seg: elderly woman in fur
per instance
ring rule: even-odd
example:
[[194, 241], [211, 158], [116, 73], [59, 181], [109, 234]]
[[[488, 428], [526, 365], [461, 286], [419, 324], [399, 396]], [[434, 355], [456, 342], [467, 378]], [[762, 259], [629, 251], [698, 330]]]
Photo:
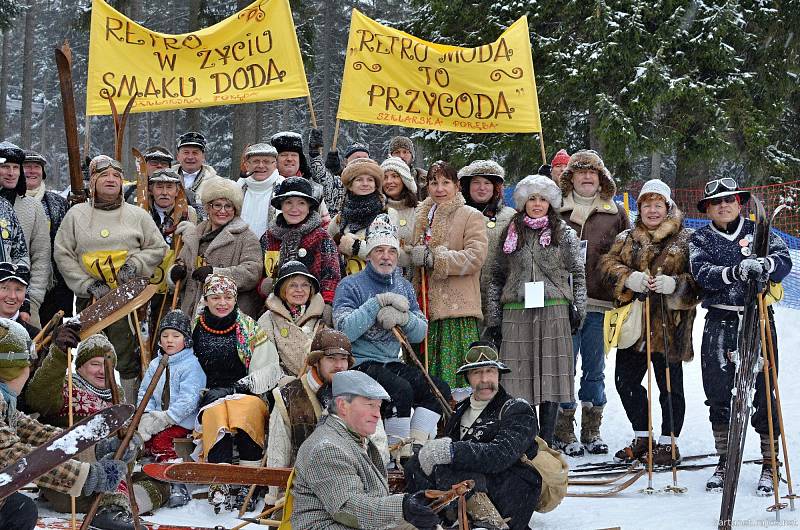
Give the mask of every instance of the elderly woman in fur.
[[[683, 386], [682, 361], [689, 361], [693, 358], [692, 329], [699, 290], [690, 272], [688, 243], [692, 230], [683, 227], [683, 215], [672, 200], [669, 186], [657, 178], [645, 183], [637, 200], [639, 214], [633, 228], [620, 233], [609, 252], [601, 258], [599, 267], [607, 287], [611, 290], [618, 305], [630, 303], [636, 297], [650, 296], [650, 336], [653, 368], [660, 395], [662, 417], [661, 434], [653, 451], [653, 462], [657, 465], [670, 465], [672, 460], [670, 417], [674, 420], [674, 436], [679, 436], [684, 421], [685, 405]], [[645, 353], [646, 337], [645, 333], [633, 346], [618, 350], [616, 356], [615, 383], [635, 435], [632, 443], [614, 454], [617, 461], [630, 461], [646, 458], [649, 443], [647, 393], [641, 382], [648, 369]], [[673, 408], [670, 414], [666, 390], [668, 366]], [[666, 340], [662, 325], [666, 319]], [[676, 445], [676, 459], [680, 462], [680, 455]]]
[[[488, 291], [486, 335], [500, 345], [502, 358], [512, 371], [503, 382], [509, 393], [539, 407], [540, 437], [552, 445], [559, 403], [572, 400], [574, 392], [573, 374], [572, 327], [570, 320], [570, 307], [574, 304], [580, 322], [585, 316], [586, 290], [584, 265], [576, 232], [560, 219], [561, 192], [556, 183], [543, 175], [525, 177], [515, 188], [514, 199], [517, 212], [500, 237], [499, 248], [491, 265]], [[526, 307], [526, 284], [543, 284], [543, 304]]]

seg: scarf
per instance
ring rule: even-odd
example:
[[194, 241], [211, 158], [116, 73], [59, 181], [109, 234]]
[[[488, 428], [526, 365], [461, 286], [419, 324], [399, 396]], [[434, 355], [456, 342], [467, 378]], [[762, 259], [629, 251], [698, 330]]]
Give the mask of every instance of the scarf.
[[0, 197], [5, 198], [13, 206], [18, 195], [16, 188], [2, 188], [0, 191]]
[[590, 213], [594, 210], [595, 201], [600, 197], [597, 193], [590, 197], [584, 197], [580, 195], [573, 190], [572, 195], [574, 203], [574, 207], [570, 215], [570, 221], [578, 225], [583, 226]]
[[340, 214], [340, 234], [348, 233], [355, 233], [367, 228], [377, 215], [383, 211], [385, 207], [383, 195], [378, 190], [368, 195], [356, 195], [348, 190]]
[[120, 195], [113, 200], [109, 201], [100, 198], [96, 196], [92, 200], [92, 206], [96, 209], [104, 211], [111, 211], [119, 208], [122, 206], [123, 198], [122, 192]]
[[494, 189], [494, 193], [488, 202], [478, 203], [472, 200], [469, 190], [465, 190], [464, 196], [466, 205], [470, 206], [481, 212], [486, 217], [490, 219], [495, 220], [498, 211], [502, 209], [503, 201], [503, 185], [500, 183], [493, 183]]
[[0, 381], [0, 391], [7, 405], [5, 423], [14, 431], [16, 427], [17, 405], [18, 395], [4, 382]]
[[476, 400], [473, 394], [470, 398], [470, 405], [469, 407], [462, 416], [460, 423], [461, 436], [463, 437], [490, 402], [489, 400], [485, 401]]
[[203, 309], [203, 313], [196, 318], [198, 323], [202, 315], [203, 323], [209, 328], [218, 331], [224, 330], [229, 328], [235, 323], [236, 325], [233, 331], [235, 338], [238, 357], [248, 370], [252, 358], [253, 350], [267, 339], [267, 335], [265, 331], [260, 328], [254, 320], [240, 311], [237, 304], [229, 314], [223, 317], [214, 316], [207, 306]]
[[274, 225], [270, 229], [272, 236], [281, 242], [278, 269], [286, 262], [298, 259], [298, 253], [300, 242], [304, 236], [321, 226], [321, 219], [318, 212], [314, 210], [302, 223], [295, 225], [287, 225], [282, 214], [279, 214]]
[[110, 388], [104, 389], [98, 388], [90, 383], [85, 379], [76, 371], [73, 374], [73, 384], [95, 395], [104, 401], [111, 402], [112, 400], [112, 393]]
[[260, 237], [267, 231], [269, 212], [271, 207], [270, 204], [276, 184], [283, 179], [276, 169], [268, 178], [262, 181], [257, 181], [251, 176], [241, 179], [239, 183], [245, 190], [241, 216], [248, 225], [253, 233]]
[[[543, 248], [551, 244], [552, 233], [549, 224], [549, 217], [546, 215], [535, 219], [528, 217], [527, 214], [523, 216], [523, 223], [528, 227], [535, 230], [541, 229], [542, 230], [539, 236], [539, 242]], [[508, 231], [506, 239], [503, 245], [503, 250], [505, 254], [510, 254], [517, 250], [518, 239], [518, 235], [515, 224], [513, 221], [508, 226]]]
[[26, 196], [34, 198], [41, 201], [44, 197], [46, 189], [44, 182], [38, 188], [34, 190], [28, 189], [26, 191]]
[[306, 305], [293, 305], [288, 303], [284, 301], [284, 305], [288, 310], [293, 322], [296, 323], [304, 314], [308, 306]]

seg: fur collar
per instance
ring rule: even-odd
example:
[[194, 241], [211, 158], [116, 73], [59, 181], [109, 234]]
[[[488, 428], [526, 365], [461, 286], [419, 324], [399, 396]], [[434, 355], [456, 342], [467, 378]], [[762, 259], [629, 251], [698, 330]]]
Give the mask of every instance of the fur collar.
[[637, 241], [643, 244], [658, 243], [667, 239], [678, 233], [683, 228], [683, 213], [675, 206], [668, 216], [651, 235], [649, 231], [644, 225], [638, 217], [631, 232], [631, 236]]
[[[324, 300], [320, 294], [316, 293], [310, 300], [305, 312], [294, 325], [300, 327], [313, 318], [317, 318], [322, 315], [324, 307]], [[277, 295], [271, 293], [266, 302], [267, 309], [276, 315], [290, 322], [293, 321], [288, 309]]]
[[[432, 248], [445, 244], [447, 239], [447, 231], [450, 227], [446, 220], [453, 215], [457, 210], [466, 205], [464, 198], [461, 193], [456, 193], [453, 199], [443, 204], [437, 206], [434, 216], [434, 225], [432, 229], [432, 238], [429, 246]], [[417, 242], [421, 242], [425, 233], [429, 226], [428, 215], [434, 204], [432, 197], [428, 197], [418, 207], [413, 241]]]

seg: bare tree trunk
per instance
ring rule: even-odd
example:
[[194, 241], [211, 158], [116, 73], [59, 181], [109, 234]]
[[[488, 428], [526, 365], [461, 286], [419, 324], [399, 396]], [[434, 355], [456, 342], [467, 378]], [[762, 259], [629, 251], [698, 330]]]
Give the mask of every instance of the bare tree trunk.
[[32, 132], [33, 74], [33, 53], [36, 1], [32, 0], [25, 14], [24, 38], [23, 51], [23, 77], [21, 111], [20, 144], [23, 149], [30, 149], [32, 141]]
[[602, 155], [602, 146], [600, 140], [597, 135], [596, 132], [599, 125], [597, 116], [594, 112], [590, 110], [588, 118], [589, 124], [589, 141], [590, 149], [594, 150], [598, 152]]
[[661, 167], [662, 153], [657, 150], [653, 150], [651, 154], [651, 164], [650, 179], [661, 179]]
[[[131, 154], [131, 148], [135, 147], [142, 150], [145, 146], [141, 146], [140, 131], [142, 120], [142, 114], [129, 114], [127, 121], [127, 130], [124, 134], [122, 152], [122, 159], [120, 161], [125, 169], [126, 175], [130, 175], [130, 178], [135, 178], [136, 172], [135, 162]], [[130, 19], [136, 21], [141, 21], [141, 7], [140, 0], [128, 0], [127, 5], [127, 14]]]
[[[240, 176], [240, 164], [241, 156], [247, 144], [253, 143], [256, 136], [255, 118], [259, 111], [257, 104], [250, 103], [234, 105], [232, 115], [232, 137], [230, 157], [231, 163], [229, 170], [229, 178], [236, 181]], [[237, 8], [240, 10], [246, 7], [251, 2], [248, 0], [237, 0]]]
[[[201, 0], [189, 0], [189, 24], [188, 31], [191, 32], [196, 31], [199, 27], [199, 17], [198, 17], [201, 7]], [[201, 122], [200, 109], [186, 109], [186, 128], [190, 131], [199, 131]]]
[[336, 111], [334, 101], [336, 90], [333, 71], [339, 49], [332, 40], [334, 26], [340, 22], [336, 16], [336, 0], [325, 0], [323, 8], [322, 34], [320, 43], [322, 54], [322, 105], [321, 124], [326, 134], [327, 138], [331, 145], [334, 132], [335, 116]]
[[2, 55], [0, 68], [3, 70], [0, 73], [0, 138], [5, 138], [5, 128], [7, 120], [7, 100], [8, 90], [9, 68], [9, 55], [11, 36], [11, 31], [7, 28], [3, 33]]
[[176, 144], [176, 135], [175, 135], [177, 111], [172, 110], [160, 112], [160, 129], [159, 142], [161, 146], [165, 147], [175, 154], [174, 152], [174, 148]]

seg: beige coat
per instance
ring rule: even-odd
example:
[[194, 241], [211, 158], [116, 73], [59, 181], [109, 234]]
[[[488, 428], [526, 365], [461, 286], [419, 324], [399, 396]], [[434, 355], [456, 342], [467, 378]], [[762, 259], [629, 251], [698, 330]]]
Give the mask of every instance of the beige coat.
[[481, 270], [481, 278], [480, 282], [481, 290], [481, 306], [485, 319], [487, 312], [487, 295], [488, 286], [491, 280], [491, 274], [490, 269], [495, 257], [500, 250], [503, 241], [502, 234], [516, 212], [513, 208], [507, 206], [503, 206], [498, 212], [493, 226], [489, 226], [491, 220], [485, 218], [487, 229], [488, 247], [487, 258]]
[[[434, 259], [433, 270], [427, 270], [428, 278], [428, 306], [429, 322], [447, 318], [472, 317], [482, 319], [480, 273], [487, 256], [488, 243], [485, 218], [479, 211], [466, 205], [462, 195], [458, 193], [451, 201], [438, 207], [433, 220], [432, 235], [429, 245]], [[428, 226], [428, 215], [434, 203], [430, 196], [418, 207], [413, 240], [418, 244], [422, 242]], [[418, 293], [420, 286], [420, 268], [414, 272], [414, 286]]]
[[32, 303], [31, 314], [38, 320], [38, 310], [43, 300], [52, 276], [51, 254], [49, 228], [49, 220], [40, 201], [30, 197], [17, 197], [14, 203], [14, 209], [20, 225], [23, 231], [30, 258], [30, 280], [28, 288], [28, 294]]
[[278, 358], [283, 369], [287, 374], [296, 376], [302, 372], [316, 330], [321, 324], [321, 319], [324, 307], [324, 300], [318, 292], [311, 299], [307, 309], [297, 322], [293, 321], [288, 310], [279, 297], [271, 293], [266, 302], [267, 310], [258, 320], [258, 324], [268, 335], [267, 347], [273, 350]]

